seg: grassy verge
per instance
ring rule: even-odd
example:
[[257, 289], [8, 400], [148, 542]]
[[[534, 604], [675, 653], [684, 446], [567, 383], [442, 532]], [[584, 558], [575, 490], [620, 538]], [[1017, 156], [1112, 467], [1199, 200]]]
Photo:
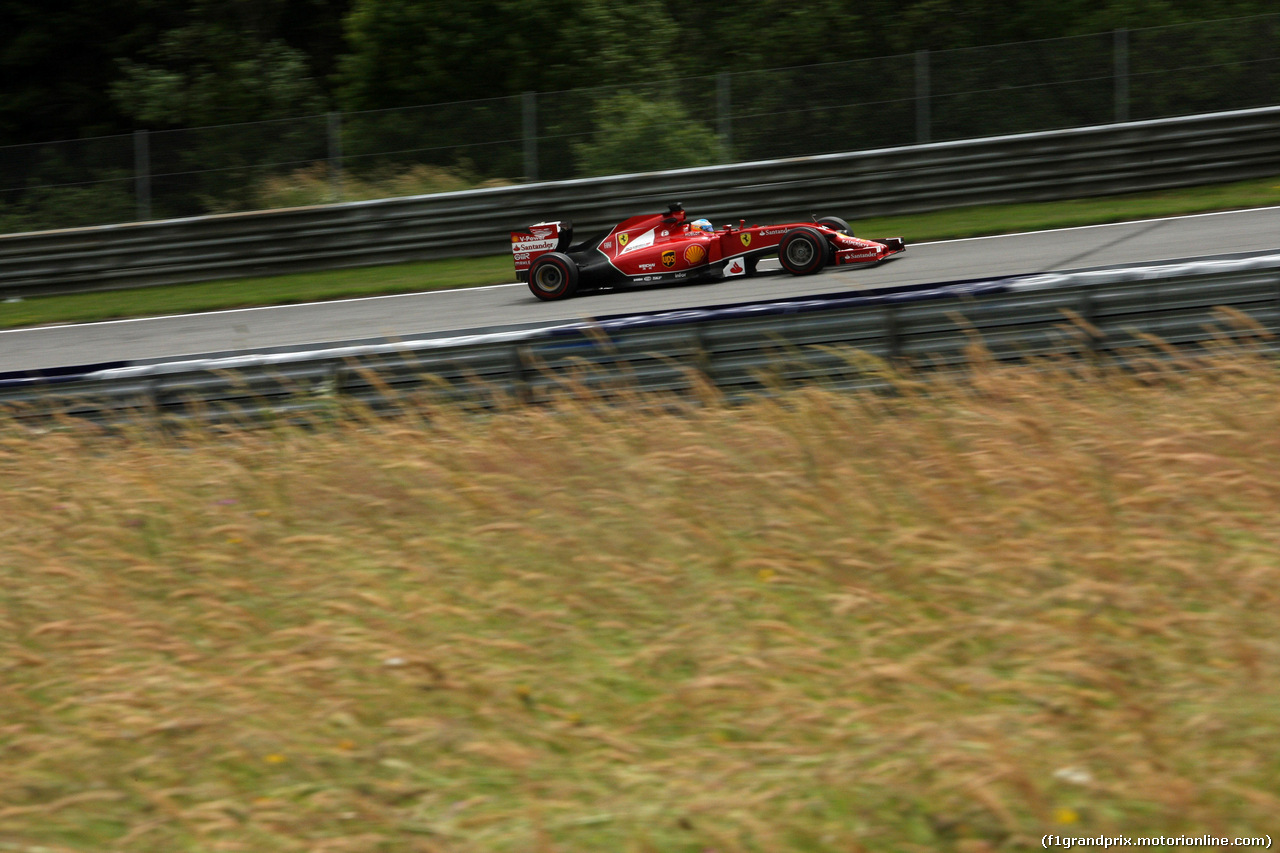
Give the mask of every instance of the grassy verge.
[[513, 280], [510, 256], [447, 260], [191, 284], [127, 289], [118, 291], [33, 298], [16, 302], [0, 303], [0, 326], [9, 328], [50, 323], [82, 322], [125, 317], [153, 316], [242, 307], [466, 287]]
[[979, 372], [965, 390], [951, 382], [893, 398], [808, 391], [735, 408], [712, 404], [686, 413], [565, 406], [468, 419], [450, 414], [174, 441], [146, 432], [103, 440], [71, 431], [0, 434], [0, 708], [0, 850], [501, 853], [505, 851], [988, 851], [1038, 848], [1042, 835], [1262, 835], [1280, 810], [1280, 655], [1273, 622], [1280, 580], [1280, 392], [1273, 367], [1240, 359], [1199, 374], [1082, 379], [1025, 369]]
[[903, 234], [917, 242], [1041, 230], [1215, 211], [1280, 205], [1280, 176], [1223, 185], [1213, 185], [1157, 192], [1040, 203], [967, 207], [924, 214], [859, 220], [855, 231], [871, 236]]
[[[0, 328], [189, 312], [481, 285], [513, 281], [509, 255], [452, 260], [227, 281], [31, 299], [14, 303], [0, 303]], [[908, 216], [857, 219], [853, 224], [857, 233], [878, 236], [903, 235], [911, 242], [977, 236], [1199, 212], [1280, 204], [1280, 177], [1155, 193], [1032, 204], [973, 207]]]

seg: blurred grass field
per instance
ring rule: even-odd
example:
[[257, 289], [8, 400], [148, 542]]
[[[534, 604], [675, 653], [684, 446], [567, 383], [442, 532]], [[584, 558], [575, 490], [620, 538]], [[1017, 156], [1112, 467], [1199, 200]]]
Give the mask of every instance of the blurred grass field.
[[1273, 834], [1280, 807], [1280, 646], [1274, 621], [1280, 585], [1280, 393], [1275, 363], [1234, 355], [1192, 372], [1096, 373], [981, 367], [967, 380], [903, 380], [897, 396], [805, 390], [744, 405], [615, 409], [573, 403], [476, 417], [445, 409], [320, 427], [172, 436], [144, 428], [104, 437], [84, 428], [0, 432], [0, 851], [451, 853], [503, 851], [984, 851], [1037, 849], [1042, 835]]
[[[43, 297], [0, 303], [0, 328], [170, 314], [485, 285], [515, 281], [509, 255], [457, 259], [180, 285], [126, 289], [110, 292]], [[1280, 205], [1280, 177], [1164, 191], [1030, 204], [974, 206], [907, 216], [860, 218], [850, 211], [837, 212], [850, 220], [859, 236], [904, 236], [911, 243], [1067, 227], [1222, 210]]]

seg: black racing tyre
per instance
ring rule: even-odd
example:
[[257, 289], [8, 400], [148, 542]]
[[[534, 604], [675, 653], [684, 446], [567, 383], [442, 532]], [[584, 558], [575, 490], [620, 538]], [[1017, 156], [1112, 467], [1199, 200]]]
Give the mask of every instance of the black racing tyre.
[[832, 216], [817, 219], [816, 224], [821, 225], [848, 236], [855, 236], [848, 223], [841, 218]]
[[558, 252], [549, 252], [536, 258], [530, 266], [528, 284], [530, 291], [540, 300], [549, 301], [567, 298], [575, 293], [578, 285], [578, 269], [576, 263], [568, 256]]
[[785, 270], [794, 275], [807, 275], [819, 272], [826, 264], [831, 253], [830, 245], [822, 233], [813, 228], [801, 227], [789, 231], [783, 238], [779, 245], [779, 261]]

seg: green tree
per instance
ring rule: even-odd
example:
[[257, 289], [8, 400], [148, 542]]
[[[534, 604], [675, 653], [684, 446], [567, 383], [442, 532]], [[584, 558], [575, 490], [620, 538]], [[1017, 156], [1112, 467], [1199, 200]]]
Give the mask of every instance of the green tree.
[[111, 95], [121, 110], [145, 126], [189, 127], [303, 115], [324, 111], [328, 105], [303, 53], [272, 35], [273, 24], [284, 4], [245, 0], [230, 2], [196, 0], [182, 24], [162, 33], [145, 53], [145, 60], [119, 59], [121, 77], [110, 86]]
[[705, 74], [720, 71], [747, 71], [786, 66], [809, 64], [876, 55], [875, 40], [893, 26], [891, 21], [878, 20], [864, 12], [866, 4], [843, 0], [807, 0], [801, 3], [774, 0], [735, 4], [728, 10], [721, 4], [667, 0], [668, 11], [680, 29], [680, 52], [683, 57], [700, 57], [699, 67], [695, 73]]
[[356, 0], [345, 25], [350, 51], [339, 64], [339, 101], [346, 110], [373, 109], [508, 95], [530, 90], [546, 91], [625, 82], [630, 76], [667, 77], [689, 72], [687, 67], [672, 57], [684, 55], [676, 27], [659, 0], [600, 0], [528, 2], [524, 0], [484, 0], [463, 4], [426, 0]]
[[115, 61], [121, 57], [136, 57], [168, 21], [163, 3], [146, 0], [74, 0], [53, 4], [30, 3], [23, 0], [0, 0], [0, 119], [0, 146], [118, 133], [128, 129], [128, 120], [104, 91], [104, 82], [116, 77]]
[[325, 158], [327, 152], [324, 118], [302, 119], [328, 111], [328, 102], [305, 54], [280, 37], [281, 19], [289, 7], [289, 0], [193, 0], [176, 25], [161, 32], [139, 59], [121, 58], [118, 63], [121, 76], [109, 87], [117, 106], [140, 127], [186, 131], [151, 136], [152, 195], [159, 214], [178, 215], [253, 207], [257, 185], [267, 178]]
[[[327, 81], [344, 49], [342, 25], [351, 0], [248, 0], [177, 2], [170, 0], [67, 0], [52, 4], [0, 0], [0, 146], [125, 133], [141, 125], [140, 114], [164, 113], [163, 127], [202, 122], [211, 112], [224, 122], [317, 108], [310, 96], [327, 93]], [[201, 91], [215, 87], [214, 81], [233, 96], [224, 109], [213, 109]], [[190, 117], [180, 116], [182, 100], [190, 100], [194, 110]], [[265, 82], [269, 95], [243, 92]], [[298, 82], [309, 80], [309, 92], [299, 92]], [[185, 86], [193, 89], [189, 96], [174, 93]], [[228, 78], [242, 83], [222, 85]]]
[[1101, 32], [1117, 28], [1151, 27], [1214, 18], [1267, 14], [1275, 11], [1272, 0], [1080, 0], [990, 0], [981, 4], [965, 0], [809, 0], [803, 3], [775, 0], [736, 4], [728, 14], [722, 5], [666, 0], [668, 12], [677, 25], [688, 55], [704, 57], [708, 65], [729, 71], [745, 71], [885, 56], [925, 49], [934, 51]]
[[704, 124], [691, 118], [677, 101], [665, 99], [645, 99], [632, 102], [602, 101], [595, 113], [597, 131], [591, 140], [574, 145], [580, 175], [602, 175], [651, 171], [714, 164], [724, 161], [724, 153], [713, 131]]

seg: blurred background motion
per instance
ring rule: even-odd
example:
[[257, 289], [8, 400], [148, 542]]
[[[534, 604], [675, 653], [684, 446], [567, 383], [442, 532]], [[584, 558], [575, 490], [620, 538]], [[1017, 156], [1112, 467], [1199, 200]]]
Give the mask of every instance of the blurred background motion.
[[[660, 2], [551, 4], [475, 3], [462, 10], [424, 1], [140, 4], [82, 51], [61, 49], [48, 38], [88, 41], [97, 11], [33, 18], [0, 35], [5, 92], [0, 96], [0, 233], [421, 194], [477, 187], [830, 153], [1280, 104], [1280, 13], [1140, 27], [1116, 25], [1179, 15], [1174, 2], [1157, 13], [1116, 4], [1087, 12], [1069, 7], [959, 10], [944, 2], [919, 2], [880, 11], [875, 3], [815, 2], [799, 8], [774, 1], [715, 11]], [[1055, 36], [980, 46], [982, 39], [1040, 34]], [[1195, 7], [1204, 11], [1249, 11], [1251, 3]]]

